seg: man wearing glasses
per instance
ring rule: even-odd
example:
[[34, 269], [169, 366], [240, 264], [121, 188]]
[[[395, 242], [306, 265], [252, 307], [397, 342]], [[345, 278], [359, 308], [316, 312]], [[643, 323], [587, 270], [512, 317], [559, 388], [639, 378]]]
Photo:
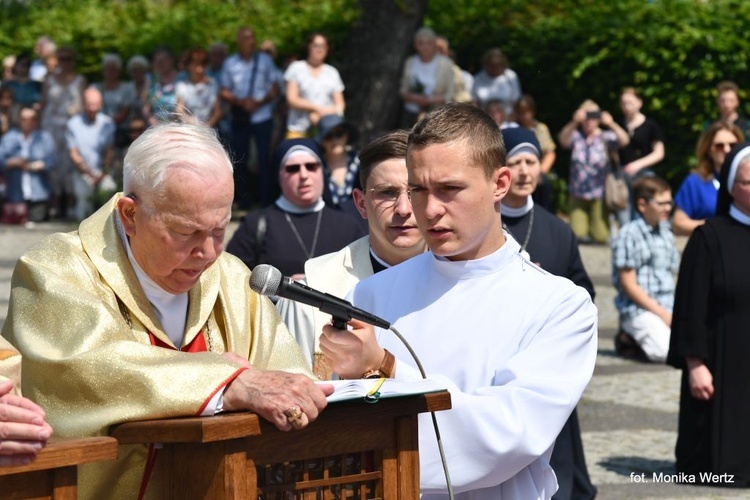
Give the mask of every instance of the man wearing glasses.
[[614, 301], [619, 313], [620, 329], [615, 338], [616, 350], [621, 356], [664, 363], [668, 352], [674, 299], [674, 283], [673, 274], [678, 270], [679, 256], [668, 220], [673, 204], [669, 183], [658, 177], [645, 177], [635, 181], [632, 186], [633, 197], [639, 216], [621, 228], [612, 246], [613, 283], [618, 293]]
[[260, 264], [269, 264], [279, 269], [283, 275], [301, 279], [304, 275], [304, 263], [310, 258], [337, 251], [364, 235], [364, 230], [354, 217], [327, 206], [323, 200], [324, 180], [322, 153], [317, 142], [311, 139], [288, 139], [279, 144], [274, 152], [274, 166], [278, 171], [282, 195], [271, 205], [250, 213], [243, 220], [227, 246], [227, 251], [237, 256], [251, 269]]
[[[367, 145], [360, 151], [360, 182], [364, 189], [354, 189], [353, 197], [357, 209], [368, 225], [369, 235], [355, 241], [339, 251], [309, 260], [305, 263], [305, 276], [307, 285], [317, 290], [341, 297], [345, 296], [351, 288], [361, 280], [382, 270], [400, 263], [424, 251], [426, 246], [417, 226], [407, 194], [407, 172], [405, 162], [408, 134], [404, 129], [386, 134]], [[330, 379], [332, 374], [317, 344], [323, 325], [330, 323], [331, 317], [315, 308], [284, 298], [277, 303], [277, 308], [288, 327], [297, 340], [317, 376], [322, 379]]]

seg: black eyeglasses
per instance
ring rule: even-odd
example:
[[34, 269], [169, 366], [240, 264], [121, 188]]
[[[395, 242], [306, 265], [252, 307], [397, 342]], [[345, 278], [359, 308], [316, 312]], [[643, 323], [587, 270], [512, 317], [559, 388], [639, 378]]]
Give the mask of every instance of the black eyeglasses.
[[308, 162], [306, 163], [285, 165], [284, 170], [286, 173], [291, 174], [298, 173], [303, 166], [308, 172], [316, 172], [322, 165], [318, 162]]

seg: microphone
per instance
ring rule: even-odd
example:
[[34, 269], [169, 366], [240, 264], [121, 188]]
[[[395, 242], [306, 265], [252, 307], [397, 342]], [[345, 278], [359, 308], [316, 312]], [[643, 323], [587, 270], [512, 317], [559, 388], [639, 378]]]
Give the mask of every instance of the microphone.
[[290, 277], [284, 277], [278, 269], [268, 264], [259, 264], [252, 271], [250, 281], [250, 288], [260, 295], [269, 296], [275, 295], [312, 306], [332, 316], [334, 326], [338, 329], [346, 329], [346, 323], [353, 318], [381, 328], [390, 329], [390, 323], [372, 314], [357, 308], [347, 301], [327, 293], [321, 292], [295, 281]]
[[[415, 361], [423, 379], [427, 378], [424, 368], [411, 346], [401, 334], [386, 321], [372, 314], [357, 308], [347, 301], [327, 293], [321, 292], [295, 281], [290, 277], [284, 277], [278, 269], [268, 264], [260, 264], [253, 268], [250, 279], [250, 288], [259, 295], [270, 296], [275, 295], [312, 306], [332, 316], [334, 327], [340, 330], [346, 330], [346, 322], [352, 319], [356, 319], [375, 326], [390, 330], [401, 340]], [[434, 411], [430, 411], [448, 488], [449, 499], [453, 500], [454, 495], [438, 425]]]

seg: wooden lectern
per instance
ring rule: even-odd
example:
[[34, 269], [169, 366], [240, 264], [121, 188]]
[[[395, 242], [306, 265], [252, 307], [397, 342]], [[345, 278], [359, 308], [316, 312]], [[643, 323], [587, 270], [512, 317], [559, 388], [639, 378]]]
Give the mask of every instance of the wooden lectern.
[[450, 394], [446, 391], [430, 393], [379, 399], [378, 403], [367, 403], [361, 398], [329, 404], [316, 421], [303, 430], [284, 432], [252, 413], [231, 413], [217, 416], [130, 422], [113, 427], [111, 434], [122, 444], [147, 443], [162, 443], [154, 472], [166, 481], [164, 496], [171, 499], [196, 498], [229, 499], [325, 499], [344, 498], [419, 499], [419, 470], [417, 413], [450, 409]]
[[38, 499], [77, 500], [77, 464], [117, 459], [118, 443], [113, 437], [91, 437], [89, 438], [51, 438], [47, 445], [37, 456], [36, 460], [30, 464], [22, 466], [0, 467], [0, 499]]

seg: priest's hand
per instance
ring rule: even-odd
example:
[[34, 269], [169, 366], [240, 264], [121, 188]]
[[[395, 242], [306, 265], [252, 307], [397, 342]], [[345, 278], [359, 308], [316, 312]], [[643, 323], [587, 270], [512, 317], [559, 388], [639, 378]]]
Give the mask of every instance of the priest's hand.
[[385, 355], [384, 349], [380, 347], [376, 340], [373, 326], [356, 320], [352, 320], [348, 323], [353, 328], [349, 330], [339, 330], [330, 325], [325, 325], [319, 341], [321, 351], [328, 359], [332, 370], [342, 378], [361, 378], [364, 373], [379, 367]]
[[223, 398], [223, 407], [226, 411], [249, 410], [258, 414], [281, 430], [285, 431], [302, 429], [315, 420], [327, 404], [326, 396], [332, 394], [334, 389], [332, 385], [326, 384], [317, 385], [307, 376], [285, 372], [260, 370], [246, 363], [248, 368], [242, 372], [227, 386]]
[[10, 393], [13, 387], [12, 381], [0, 382], [0, 466], [14, 466], [27, 464], [34, 460], [37, 454], [46, 444], [53, 431], [51, 427], [46, 421], [45, 412], [37, 405], [28, 399]]
[[695, 358], [687, 358], [687, 362], [689, 371], [689, 384], [691, 395], [698, 400], [708, 400], [712, 399], [714, 393], [713, 378], [711, 372], [702, 360]]

